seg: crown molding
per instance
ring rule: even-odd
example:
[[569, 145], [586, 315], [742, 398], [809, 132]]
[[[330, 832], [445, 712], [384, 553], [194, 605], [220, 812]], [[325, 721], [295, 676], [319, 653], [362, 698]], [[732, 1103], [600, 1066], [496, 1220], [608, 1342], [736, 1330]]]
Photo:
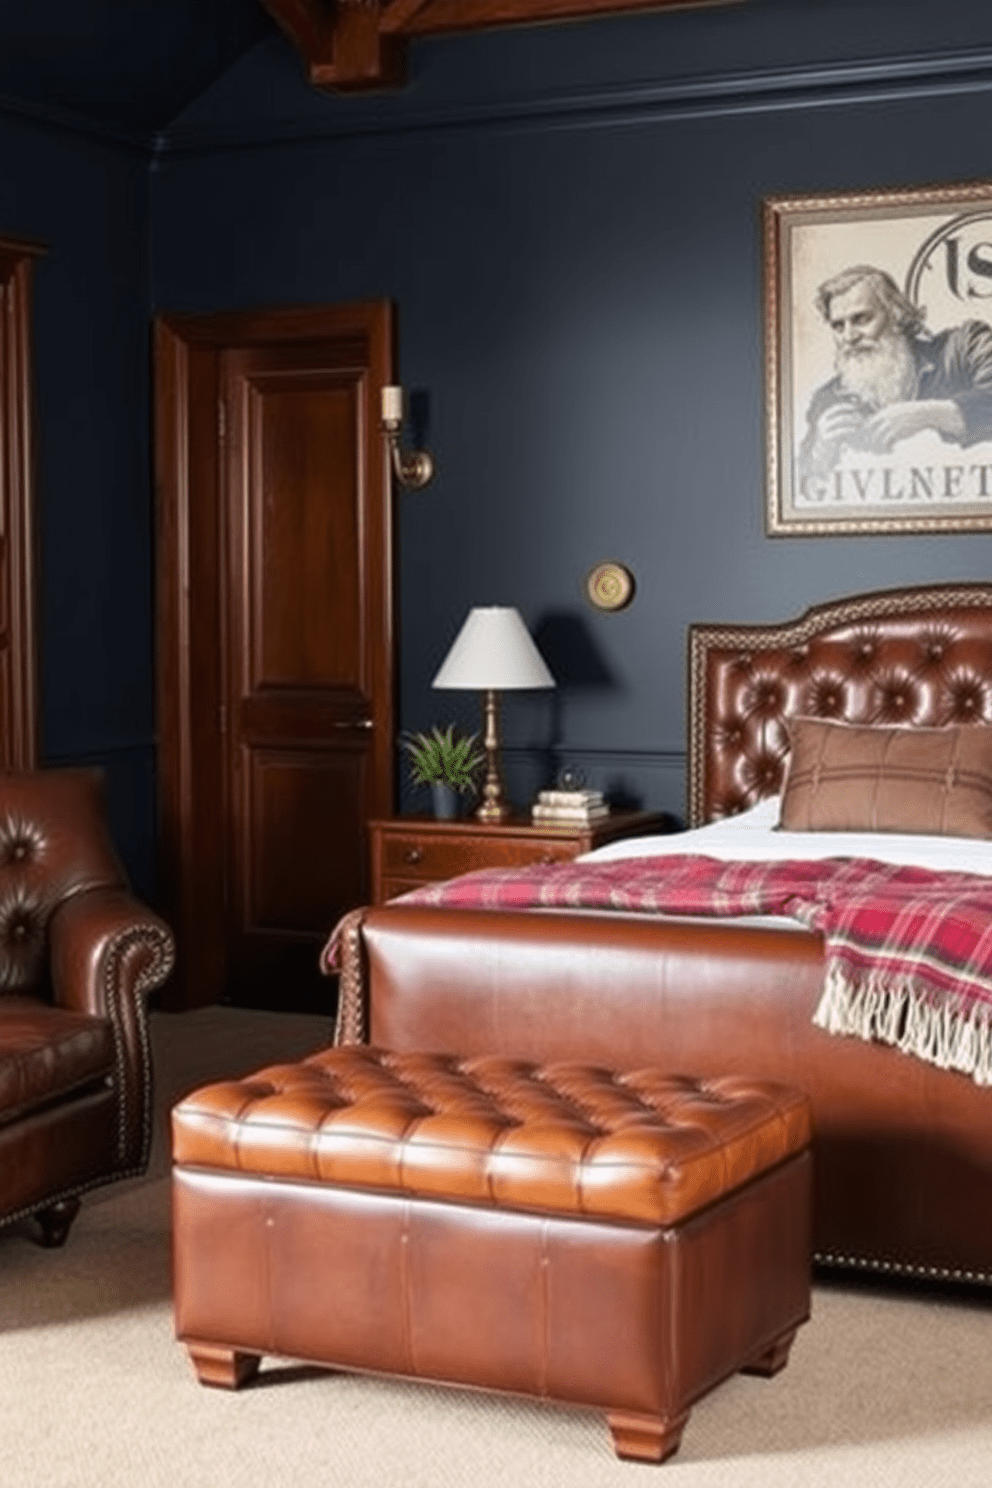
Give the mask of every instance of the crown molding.
[[34, 103], [0, 94], [0, 118], [22, 123], [51, 132], [83, 139], [102, 146], [129, 153], [148, 161], [155, 153], [157, 138], [155, 131], [142, 132], [95, 120], [88, 116], [50, 104]]
[[309, 80], [315, 87], [338, 91], [400, 87], [405, 80], [406, 45], [409, 39], [420, 36], [524, 24], [549, 23], [636, 12], [699, 8], [716, 4], [743, 3], [743, 0], [473, 0], [470, 4], [463, 0], [260, 0], [263, 5], [302, 56]]
[[354, 111], [337, 109], [332, 117], [297, 119], [199, 127], [181, 125], [158, 134], [154, 146], [157, 159], [382, 135], [455, 130], [497, 131], [518, 128], [583, 128], [838, 105], [931, 98], [992, 90], [992, 49], [921, 55], [624, 86], [613, 86], [472, 104], [411, 106], [397, 99], [353, 100]]

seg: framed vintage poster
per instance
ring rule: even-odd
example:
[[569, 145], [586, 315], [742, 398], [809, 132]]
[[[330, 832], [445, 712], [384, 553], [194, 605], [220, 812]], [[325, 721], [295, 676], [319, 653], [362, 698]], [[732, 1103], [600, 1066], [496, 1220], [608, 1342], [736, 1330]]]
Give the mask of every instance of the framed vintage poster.
[[767, 528], [770, 534], [805, 535], [992, 530], [992, 182], [800, 197], [769, 197], [763, 203], [766, 356]]

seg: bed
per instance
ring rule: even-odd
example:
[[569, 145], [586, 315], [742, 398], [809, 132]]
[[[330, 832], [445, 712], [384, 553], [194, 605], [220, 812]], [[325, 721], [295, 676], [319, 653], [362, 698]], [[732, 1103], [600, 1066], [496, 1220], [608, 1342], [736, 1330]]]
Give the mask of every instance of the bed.
[[[537, 1060], [583, 1059], [613, 1065], [660, 1064], [669, 1070], [701, 1075], [743, 1073], [801, 1086], [811, 1095], [815, 1131], [814, 1243], [817, 1260], [826, 1267], [988, 1284], [992, 1281], [992, 1085], [872, 1038], [831, 1034], [813, 1020], [824, 998], [827, 958], [823, 932], [779, 915], [723, 919], [579, 909], [493, 909], [397, 902], [348, 915], [335, 940], [340, 967], [338, 1038], [398, 1048], [500, 1053]], [[968, 583], [874, 592], [816, 606], [792, 622], [766, 625], [692, 625], [688, 645], [688, 788], [690, 829], [713, 823], [733, 837], [774, 827], [790, 790], [790, 751], [801, 719], [822, 732], [843, 724], [853, 733], [897, 733], [899, 743], [961, 734], [970, 743], [985, 736], [970, 726], [992, 723], [992, 584]], [[979, 873], [990, 842], [971, 841], [952, 820], [950, 833], [933, 837], [938, 863]], [[882, 851], [899, 835], [889, 827], [875, 837]], [[928, 784], [918, 798], [935, 798]]]

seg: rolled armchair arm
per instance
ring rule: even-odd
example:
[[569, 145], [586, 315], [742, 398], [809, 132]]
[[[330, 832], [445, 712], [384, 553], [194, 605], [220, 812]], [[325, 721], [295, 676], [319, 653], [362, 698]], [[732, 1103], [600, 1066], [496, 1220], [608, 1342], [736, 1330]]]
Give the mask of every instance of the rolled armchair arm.
[[325, 976], [339, 971], [338, 1001], [334, 1037], [334, 1044], [364, 1043], [368, 1038], [368, 968], [362, 936], [362, 927], [369, 910], [366, 906], [347, 913], [339, 922], [321, 953], [320, 966]]
[[118, 1112], [118, 1156], [123, 1171], [142, 1171], [147, 1164], [150, 1146], [152, 1073], [147, 1020], [147, 997], [165, 982], [175, 962], [175, 943], [168, 925], [124, 887], [99, 887], [73, 895], [61, 903], [49, 919], [50, 961], [53, 996], [59, 1006], [109, 1019], [114, 1032]]

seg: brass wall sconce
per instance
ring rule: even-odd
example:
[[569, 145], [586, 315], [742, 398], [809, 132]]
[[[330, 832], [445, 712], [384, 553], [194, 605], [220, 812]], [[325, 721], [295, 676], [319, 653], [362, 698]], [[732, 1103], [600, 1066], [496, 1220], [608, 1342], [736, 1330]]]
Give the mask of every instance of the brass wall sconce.
[[431, 480], [434, 470], [432, 457], [424, 451], [403, 450], [400, 446], [400, 436], [404, 415], [403, 388], [395, 384], [382, 387], [381, 400], [381, 427], [389, 448], [392, 467], [396, 479], [403, 486], [414, 489], [421, 489]]

